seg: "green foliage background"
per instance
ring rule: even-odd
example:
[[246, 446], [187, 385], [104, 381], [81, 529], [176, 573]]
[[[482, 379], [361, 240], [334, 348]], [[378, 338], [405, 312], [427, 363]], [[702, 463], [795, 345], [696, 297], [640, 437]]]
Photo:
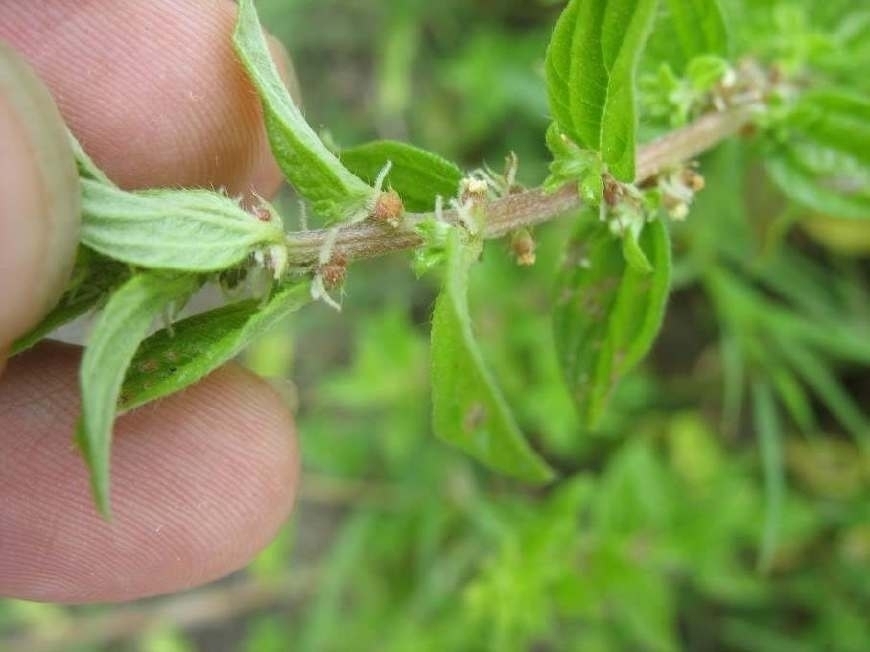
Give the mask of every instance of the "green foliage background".
[[[431, 436], [427, 341], [436, 283], [415, 281], [404, 256], [357, 265], [350, 272], [341, 318], [321, 305], [302, 312], [245, 354], [249, 366], [277, 380], [297, 412], [305, 472], [296, 516], [279, 538], [248, 570], [207, 592], [246, 582], [272, 596], [265, 606], [189, 630], [174, 625], [172, 614], [118, 641], [54, 646], [57, 650], [228, 651], [657, 650], [863, 651], [870, 646], [870, 426], [861, 405], [870, 399], [870, 273], [866, 253], [833, 237], [842, 223], [787, 203], [762, 172], [758, 144], [734, 141], [701, 160], [707, 183], [687, 222], [673, 229], [677, 288], [652, 357], [623, 383], [599, 433], [582, 432], [557, 367], [549, 314], [561, 245], [571, 231], [570, 219], [539, 229], [538, 265], [518, 269], [504, 243], [490, 243], [472, 278], [470, 298], [480, 341], [525, 431], [561, 474], [558, 485], [537, 491], [487, 472]], [[405, 139], [472, 168], [485, 161], [496, 168], [510, 149], [520, 155], [520, 181], [538, 185], [546, 175], [548, 114], [542, 58], [561, 3], [523, 0], [357, 2], [350, 0], [259, 0], [262, 22], [287, 44], [296, 61], [309, 123], [328, 126], [333, 141], [346, 147], [377, 138]], [[868, 42], [849, 36], [870, 24], [870, 15], [850, 2], [730, 2], [722, 3], [736, 31], [734, 48], [795, 69], [809, 64], [858, 93], [867, 91]], [[7, 601], [0, 605], [0, 649], [90, 622], [107, 608], [69, 609]], [[285, 216], [297, 213], [294, 197], [279, 202]], [[658, 131], [653, 123], [643, 125], [642, 136]], [[151, 609], [152, 601], [121, 609]]]

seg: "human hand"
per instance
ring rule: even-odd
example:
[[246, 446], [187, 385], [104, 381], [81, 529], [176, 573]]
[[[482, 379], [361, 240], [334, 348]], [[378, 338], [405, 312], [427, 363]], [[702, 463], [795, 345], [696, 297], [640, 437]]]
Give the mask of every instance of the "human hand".
[[282, 179], [266, 142], [257, 98], [233, 54], [230, 39], [236, 10], [230, 0], [95, 0], [80, 4], [62, 0], [0, 1], [0, 374], [0, 595], [38, 600], [76, 602], [126, 600], [193, 587], [241, 567], [271, 539], [291, 509], [299, 465], [291, 417], [281, 400], [261, 380], [231, 364], [185, 392], [120, 418], [112, 456], [113, 522], [102, 521], [93, 507], [85, 465], [70, 439], [78, 409], [77, 372], [81, 351], [71, 346], [47, 343], [9, 361], [3, 353], [51, 307], [67, 280], [78, 239], [77, 184], [59, 115], [33, 69], [50, 90], [65, 120], [100, 167], [122, 187], [179, 186], [225, 187], [230, 194], [273, 194]]

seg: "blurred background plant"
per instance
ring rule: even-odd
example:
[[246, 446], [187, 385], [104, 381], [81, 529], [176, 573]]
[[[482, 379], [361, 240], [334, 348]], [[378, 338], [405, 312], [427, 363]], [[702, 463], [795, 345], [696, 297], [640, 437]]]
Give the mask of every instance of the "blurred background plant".
[[[687, 221], [674, 227], [677, 287], [652, 359], [623, 383], [600, 433], [582, 433], [558, 370], [548, 313], [560, 246], [572, 229], [568, 219], [539, 228], [537, 266], [517, 268], [505, 243], [491, 243], [473, 277], [471, 299], [480, 338], [526, 433], [561, 473], [561, 481], [543, 492], [497, 477], [431, 437], [427, 345], [435, 281], [414, 279], [404, 255], [355, 266], [349, 276], [341, 318], [320, 306], [303, 312], [247, 352], [246, 364], [273, 379], [297, 412], [305, 470], [296, 514], [275, 542], [245, 572], [194, 592], [117, 607], [64, 607], [0, 601], [0, 649], [9, 652], [127, 650], [146, 652], [421, 651], [820, 650], [864, 651], [870, 647], [870, 423], [860, 404], [870, 402], [870, 223], [788, 203], [763, 170], [756, 141], [730, 141], [700, 161], [706, 184]], [[259, 0], [262, 21], [287, 45], [297, 64], [308, 119], [341, 147], [377, 138], [405, 138], [472, 169], [485, 162], [497, 170], [508, 151], [519, 154], [521, 183], [538, 184], [546, 176], [544, 50], [562, 3], [542, 0], [353, 1], [349, 0]], [[819, 71], [859, 94], [868, 92], [870, 12], [851, 2], [723, 1], [741, 51], [806, 78]], [[654, 117], [663, 79], [654, 38], [644, 65], [649, 115]], [[288, 194], [280, 203], [283, 214], [298, 220], [297, 201]], [[662, 128], [653, 120], [642, 126], [648, 135]]]

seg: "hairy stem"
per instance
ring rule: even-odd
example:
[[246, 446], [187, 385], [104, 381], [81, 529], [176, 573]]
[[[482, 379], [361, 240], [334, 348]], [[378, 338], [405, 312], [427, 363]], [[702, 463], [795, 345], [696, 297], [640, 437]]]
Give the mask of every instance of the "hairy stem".
[[[640, 148], [637, 157], [637, 182], [643, 181], [667, 169], [688, 161], [740, 131], [750, 120], [752, 107], [740, 106], [725, 111], [708, 114], [683, 128], [674, 131]], [[534, 189], [488, 202], [486, 209], [486, 224], [484, 236], [488, 238], [499, 238], [517, 229], [543, 223], [580, 208], [582, 204], [575, 184], [569, 184], [554, 193], [545, 193], [540, 189]], [[406, 214], [403, 227], [397, 229], [384, 225], [365, 222], [341, 229], [334, 248], [349, 260], [377, 257], [396, 251], [414, 248], [422, 244], [421, 237], [413, 230], [415, 226], [433, 214]], [[288, 234], [289, 263], [295, 267], [308, 267], [316, 264], [327, 236], [328, 230], [311, 230]], [[454, 209], [443, 212], [443, 219], [456, 224], [460, 219]]]

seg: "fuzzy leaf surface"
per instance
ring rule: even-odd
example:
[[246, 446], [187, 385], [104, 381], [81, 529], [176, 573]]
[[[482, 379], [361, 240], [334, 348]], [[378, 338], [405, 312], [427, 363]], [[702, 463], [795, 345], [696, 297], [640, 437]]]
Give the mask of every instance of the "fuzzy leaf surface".
[[71, 132], [67, 132], [73, 152], [79, 174], [82, 178], [86, 178], [112, 186], [114, 185], [111, 181], [105, 174], [93, 161], [87, 154], [82, 147], [80, 143]]
[[437, 195], [447, 199], [456, 195], [463, 173], [456, 165], [438, 155], [401, 142], [391, 141], [376, 141], [344, 150], [340, 156], [342, 162], [353, 172], [370, 183], [374, 182], [379, 173], [388, 162], [392, 162], [392, 167], [386, 179], [386, 186], [391, 186], [401, 197], [408, 210], [421, 212], [433, 209]]
[[448, 238], [446, 278], [434, 310], [431, 337], [431, 370], [434, 431], [438, 437], [462, 450], [491, 468], [521, 479], [533, 482], [545, 482], [553, 477], [553, 471], [531, 448], [521, 432], [506, 400], [487, 367], [473, 333], [467, 300], [467, 283], [469, 270], [479, 254], [479, 246], [464, 244], [458, 229], [452, 229]]
[[150, 272], [134, 276], [112, 294], [100, 316], [90, 337], [80, 366], [81, 414], [78, 424], [76, 438], [91, 471], [91, 481], [97, 505], [105, 515], [109, 513], [109, 465], [112, 429], [118, 405], [118, 400], [124, 376], [135, 353], [155, 318], [164, 314], [171, 304], [185, 300], [200, 284], [195, 276], [169, 276]]
[[600, 152], [611, 173], [621, 181], [634, 181], [637, 119], [635, 108], [635, 76], [638, 60], [647, 38], [657, 5], [656, 0], [572, 0], [558, 19], [548, 50], [545, 65], [551, 111], [561, 131], [583, 147]]
[[586, 214], [569, 244], [566, 259], [558, 278], [553, 316], [557, 351], [560, 363], [584, 425], [593, 428], [597, 425], [617, 383], [647, 354], [660, 329], [669, 292], [671, 271], [670, 244], [666, 227], [659, 221], [647, 224], [636, 242], [652, 270], [646, 272], [626, 261], [622, 241], [591, 215]]
[[205, 190], [178, 190], [164, 189], [129, 192], [89, 178], [82, 178], [82, 242], [89, 247], [113, 259], [140, 267], [198, 272], [218, 271], [237, 265], [260, 247], [283, 242], [283, 227], [275, 220], [264, 222], [242, 209], [230, 198]]
[[361, 179], [346, 169], [339, 159], [326, 147], [304, 118], [285, 86], [272, 59], [252, 0], [240, 0], [238, 18], [233, 38], [234, 47], [260, 97], [263, 106], [266, 128], [273, 153], [286, 178], [301, 195], [311, 203], [317, 213], [333, 221], [342, 221], [353, 216], [363, 208], [373, 189]]
[[172, 328], [159, 331], [144, 341], [137, 351], [124, 381], [120, 408], [125, 411], [177, 392], [195, 383], [237, 355], [256, 338], [277, 324], [287, 316], [311, 301], [308, 281], [281, 287], [265, 304], [253, 299], [238, 302], [179, 321]]

